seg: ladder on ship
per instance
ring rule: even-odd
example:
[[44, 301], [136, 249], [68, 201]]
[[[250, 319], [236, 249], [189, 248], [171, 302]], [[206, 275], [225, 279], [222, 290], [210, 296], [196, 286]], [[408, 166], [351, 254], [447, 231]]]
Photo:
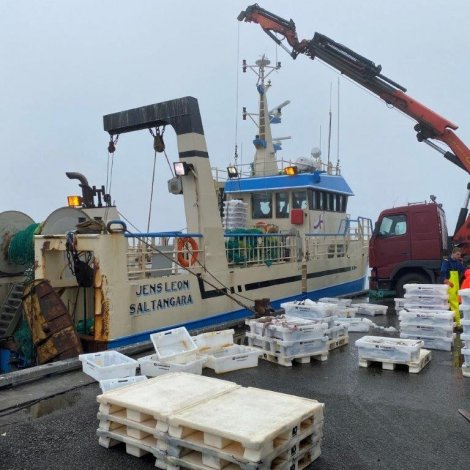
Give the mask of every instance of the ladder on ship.
[[22, 307], [22, 301], [24, 286], [32, 277], [33, 269], [29, 268], [24, 273], [25, 277], [22, 282], [14, 283], [11, 287], [5, 300], [0, 308], [0, 339], [7, 338], [13, 335], [18, 324], [22, 317], [23, 310]]

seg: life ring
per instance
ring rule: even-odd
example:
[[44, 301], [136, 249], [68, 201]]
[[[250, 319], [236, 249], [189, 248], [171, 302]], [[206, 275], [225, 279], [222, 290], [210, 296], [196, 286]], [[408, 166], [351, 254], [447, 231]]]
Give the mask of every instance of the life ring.
[[266, 233], [268, 228], [268, 224], [266, 222], [260, 221], [256, 223], [255, 222], [255, 227], [258, 229], [262, 230], [265, 234]]
[[177, 258], [179, 264], [185, 267], [193, 266], [196, 262], [198, 257], [198, 250], [199, 248], [197, 242], [192, 238], [179, 238], [177, 244], [177, 249], [178, 253]]

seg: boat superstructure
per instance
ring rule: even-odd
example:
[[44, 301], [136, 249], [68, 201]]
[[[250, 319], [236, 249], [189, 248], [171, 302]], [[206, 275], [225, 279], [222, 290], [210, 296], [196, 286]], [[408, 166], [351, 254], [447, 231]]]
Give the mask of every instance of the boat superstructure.
[[141, 130], [172, 127], [176, 134], [179, 158], [175, 165], [176, 176], [168, 183], [169, 192], [184, 198], [187, 231], [137, 233], [129, 231], [105, 191], [90, 187], [81, 174], [69, 174], [70, 178], [79, 179], [82, 195], [79, 207], [60, 209], [51, 215], [34, 237], [34, 279], [47, 281], [54, 289], [79, 331], [85, 350], [98, 350], [146, 341], [152, 332], [182, 325], [192, 330], [224, 324], [253, 315], [255, 301], [268, 298], [275, 309], [282, 302], [305, 296], [312, 298], [349, 294], [363, 290], [368, 266], [368, 242], [371, 232], [370, 219], [352, 218], [347, 214], [347, 199], [354, 194], [337, 168], [322, 169], [317, 155], [317, 161], [279, 164], [276, 158], [277, 141], [271, 137], [271, 122], [276, 116], [268, 109], [264, 71], [269, 63], [264, 57], [258, 64], [262, 79], [258, 81], [259, 107], [258, 131], [254, 140], [256, 152], [253, 164], [246, 171], [242, 166], [232, 165], [224, 182], [213, 177], [197, 100], [190, 96], [103, 116], [104, 129], [112, 138]]

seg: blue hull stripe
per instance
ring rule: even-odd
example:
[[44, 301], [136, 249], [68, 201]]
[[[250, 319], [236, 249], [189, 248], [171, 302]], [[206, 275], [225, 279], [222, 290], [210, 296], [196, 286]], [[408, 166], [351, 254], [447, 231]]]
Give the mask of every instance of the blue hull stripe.
[[[112, 349], [142, 342], [149, 341], [149, 335], [156, 332], [178, 327], [184, 326], [190, 331], [204, 328], [253, 316], [251, 311], [244, 309], [238, 310], [180, 324], [171, 325], [160, 329], [150, 330], [133, 335], [123, 337], [108, 341], [107, 345], [108, 349]], [[313, 300], [317, 300], [322, 297], [331, 297], [342, 296], [359, 292], [363, 290], [366, 278], [364, 277], [357, 280], [342, 284], [321, 289], [310, 291], [305, 295], [299, 294], [270, 302], [275, 309], [279, 308], [281, 303], [297, 300], [308, 297]]]

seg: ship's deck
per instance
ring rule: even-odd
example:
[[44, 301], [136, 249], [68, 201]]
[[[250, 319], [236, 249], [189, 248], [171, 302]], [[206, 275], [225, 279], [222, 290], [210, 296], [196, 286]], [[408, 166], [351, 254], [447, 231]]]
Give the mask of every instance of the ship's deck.
[[[432, 361], [419, 374], [410, 374], [404, 369], [389, 371], [379, 367], [359, 368], [355, 342], [364, 333], [350, 333], [350, 345], [331, 351], [328, 361], [297, 364], [290, 368], [259, 360], [259, 367], [216, 375], [205, 369], [204, 374], [233, 381], [244, 386], [252, 386], [316, 399], [326, 404], [322, 455], [311, 468], [332, 470], [347, 469], [466, 469], [470, 468], [470, 424], [459, 414], [458, 409], [470, 410], [470, 378], [462, 377], [458, 352], [459, 338], [454, 353], [432, 350]], [[95, 399], [100, 390], [97, 383], [80, 372], [76, 372], [45, 378], [39, 381], [0, 390], [0, 452], [3, 469], [33, 468], [66, 468], [70, 469], [97, 468], [154, 468], [155, 458], [148, 456], [138, 459], [126, 454], [123, 447], [108, 449], [100, 447], [96, 436], [98, 404]], [[51, 399], [40, 401], [17, 412], [7, 408], [13, 403], [24, 404], [64, 390], [69, 390]], [[370, 317], [375, 323], [385, 326], [396, 326], [396, 314], [391, 308], [387, 317]]]

